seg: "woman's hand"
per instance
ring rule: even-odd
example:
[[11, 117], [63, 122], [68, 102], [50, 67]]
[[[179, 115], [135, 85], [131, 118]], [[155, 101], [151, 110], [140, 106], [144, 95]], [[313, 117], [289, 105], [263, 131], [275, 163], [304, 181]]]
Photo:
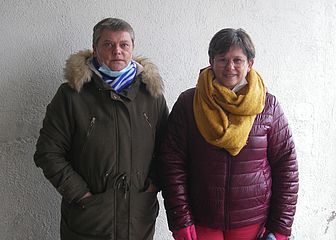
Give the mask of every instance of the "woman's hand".
[[88, 192], [77, 201], [79, 202], [84, 199], [93, 195], [92, 194], [91, 192]]
[[156, 186], [153, 184], [151, 182], [145, 192], [149, 192], [154, 193], [158, 192], [158, 190]]

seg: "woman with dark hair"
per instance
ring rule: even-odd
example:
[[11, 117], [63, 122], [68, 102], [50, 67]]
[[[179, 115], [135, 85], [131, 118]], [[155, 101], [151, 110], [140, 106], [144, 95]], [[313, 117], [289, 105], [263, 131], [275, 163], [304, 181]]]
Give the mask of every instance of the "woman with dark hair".
[[210, 66], [201, 70], [196, 87], [181, 93], [169, 117], [167, 133], [163, 144], [161, 168], [163, 194], [169, 226], [175, 240], [226, 240], [287, 239], [290, 234], [296, 207], [298, 190], [298, 169], [293, 138], [284, 114], [275, 96], [267, 92], [263, 79], [253, 68], [255, 49], [250, 37], [243, 29], [221, 29], [213, 36], [208, 50]]

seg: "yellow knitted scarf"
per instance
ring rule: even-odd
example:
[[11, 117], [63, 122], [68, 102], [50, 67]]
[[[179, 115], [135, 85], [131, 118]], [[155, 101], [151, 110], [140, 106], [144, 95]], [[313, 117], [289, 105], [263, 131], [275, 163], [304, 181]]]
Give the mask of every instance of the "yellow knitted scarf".
[[213, 145], [226, 149], [232, 156], [236, 156], [245, 145], [254, 121], [257, 114], [261, 113], [264, 107], [266, 94], [266, 88], [260, 75], [255, 70], [251, 69], [246, 78], [248, 85], [237, 93], [234, 92], [215, 81], [213, 72], [209, 66], [201, 72], [198, 81], [194, 97], [193, 104], [194, 115], [198, 129], [207, 142]]

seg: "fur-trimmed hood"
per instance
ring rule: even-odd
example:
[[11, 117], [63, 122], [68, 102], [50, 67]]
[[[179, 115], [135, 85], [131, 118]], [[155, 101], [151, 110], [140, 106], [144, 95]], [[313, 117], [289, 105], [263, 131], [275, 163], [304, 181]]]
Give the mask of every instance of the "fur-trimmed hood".
[[[71, 55], [66, 62], [64, 70], [64, 75], [70, 86], [75, 89], [79, 92], [85, 83], [90, 82], [93, 73], [91, 69], [89, 60], [93, 55], [92, 50], [85, 50]], [[142, 74], [142, 81], [146, 86], [146, 88], [152, 96], [156, 97], [163, 94], [163, 81], [155, 64], [153, 63], [147, 58], [140, 56], [138, 56], [133, 59], [138, 63], [138, 70], [137, 74]]]

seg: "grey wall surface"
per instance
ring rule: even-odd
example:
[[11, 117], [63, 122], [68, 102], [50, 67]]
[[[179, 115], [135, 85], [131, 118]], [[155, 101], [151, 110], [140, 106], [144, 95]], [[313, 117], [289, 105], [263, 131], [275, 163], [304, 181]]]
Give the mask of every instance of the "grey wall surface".
[[[80, 50], [91, 48], [92, 26], [102, 18], [111, 16], [125, 19], [133, 25], [136, 35], [136, 53], [149, 57], [158, 65], [166, 85], [166, 96], [170, 109], [182, 90], [195, 86], [199, 69], [208, 65], [207, 48], [209, 41], [215, 32], [224, 27], [243, 28], [250, 34], [255, 43], [257, 52], [255, 69], [261, 73], [270, 92], [278, 97], [290, 122], [296, 142], [300, 173], [300, 186], [299, 199], [293, 231], [296, 240], [336, 240], [336, 160], [336, 95], [335, 67], [336, 45], [336, 2], [332, 0], [239, 0], [201, 0], [114, 1], [108, 0], [91, 1], [13, 0], [0, 0], [0, 162], [0, 240], [58, 239], [60, 197], [35, 166], [33, 160], [35, 145], [45, 112], [46, 106], [63, 80], [63, 66], [69, 55]], [[162, 201], [155, 240], [172, 239], [167, 227]]]

